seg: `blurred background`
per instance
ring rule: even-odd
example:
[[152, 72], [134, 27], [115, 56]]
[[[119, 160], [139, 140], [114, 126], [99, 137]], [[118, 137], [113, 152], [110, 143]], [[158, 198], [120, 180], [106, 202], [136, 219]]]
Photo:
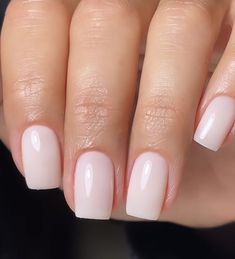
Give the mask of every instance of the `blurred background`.
[[[144, 259], [205, 258], [220, 258], [224, 259], [229, 258], [235, 258], [235, 224], [231, 224], [220, 228], [197, 230], [183, 227], [167, 223], [132, 223], [113, 221], [100, 221], [82, 220], [76, 219], [73, 213], [68, 207], [60, 190], [44, 191], [31, 191], [27, 189], [24, 180], [15, 167], [10, 154], [1, 142], [0, 145], [0, 259]], [[8, 3], [8, 0], [0, 0], [0, 24], [2, 23], [5, 9]]]

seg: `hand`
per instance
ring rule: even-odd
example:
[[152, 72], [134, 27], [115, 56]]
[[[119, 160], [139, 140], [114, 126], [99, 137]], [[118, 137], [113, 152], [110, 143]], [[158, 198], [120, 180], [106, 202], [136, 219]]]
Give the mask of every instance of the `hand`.
[[[9, 140], [9, 145], [17, 166], [25, 176], [29, 188], [36, 189], [54, 188], [60, 186], [63, 171], [63, 187], [67, 201], [78, 217], [106, 219], [110, 217], [112, 206], [115, 217], [122, 217], [115, 213], [125, 198], [124, 178], [129, 186], [127, 198], [127, 214], [147, 219], [157, 219], [162, 211], [161, 219], [196, 226], [208, 226], [225, 223], [234, 219], [233, 199], [233, 156], [234, 146], [231, 141], [221, 151], [214, 153], [191, 143], [196, 129], [195, 140], [210, 149], [217, 150], [227, 140], [232, 139], [235, 115], [234, 64], [234, 33], [229, 31], [233, 26], [233, 7], [231, 1], [162, 0], [158, 7], [158, 1], [149, 0], [148, 5], [143, 1], [103, 0], [98, 1], [82, 0], [77, 7], [78, 1], [33, 1], [13, 0], [8, 9], [3, 27], [1, 43], [4, 112], [7, 128], [5, 134]], [[205, 84], [208, 73], [208, 64], [212, 56], [223, 50], [229, 42], [220, 61], [208, 84]], [[137, 103], [135, 108], [139, 59], [145, 55]], [[183, 180], [179, 186], [183, 172]], [[175, 200], [178, 188], [179, 194]]]

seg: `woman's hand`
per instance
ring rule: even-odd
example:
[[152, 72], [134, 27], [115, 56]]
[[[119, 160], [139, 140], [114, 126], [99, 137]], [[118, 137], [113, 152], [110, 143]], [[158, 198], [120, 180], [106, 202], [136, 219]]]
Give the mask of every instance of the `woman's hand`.
[[[127, 214], [156, 221], [163, 210], [161, 219], [196, 226], [210, 226], [224, 223], [235, 219], [234, 199], [234, 146], [232, 140], [235, 116], [235, 89], [234, 52], [235, 33], [233, 29], [234, 18], [232, 2], [211, 0], [174, 0], [150, 1], [102, 0], [65, 1], [52, 0], [13, 0], [7, 11], [1, 37], [1, 48], [4, 114], [7, 130], [1, 129], [3, 141], [8, 142], [16, 164], [25, 177], [29, 188], [42, 189], [59, 187], [63, 176], [63, 187], [67, 201], [78, 217], [105, 219], [110, 217], [112, 209], [115, 217], [122, 217], [118, 211], [127, 196]], [[208, 84], [209, 65], [212, 57], [225, 51]], [[217, 151], [226, 141], [231, 142], [215, 153], [192, 143], [193, 136], [196, 141], [210, 149]], [[139, 61], [145, 58], [139, 85], [138, 76]], [[175, 200], [178, 189], [180, 194]]]

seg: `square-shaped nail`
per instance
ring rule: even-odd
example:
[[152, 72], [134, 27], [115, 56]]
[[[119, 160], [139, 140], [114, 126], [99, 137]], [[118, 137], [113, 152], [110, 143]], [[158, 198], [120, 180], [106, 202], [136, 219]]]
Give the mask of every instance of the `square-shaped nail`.
[[50, 128], [43, 126], [33, 126], [25, 130], [22, 137], [22, 157], [24, 173], [28, 187], [31, 189], [47, 189], [58, 188], [61, 183], [61, 163], [59, 143], [55, 134]]
[[114, 169], [112, 161], [103, 153], [94, 151], [90, 151], [85, 153], [80, 156], [77, 162], [75, 173], [75, 183], [74, 187], [75, 203], [75, 212], [76, 216], [80, 218], [97, 219], [109, 219], [111, 215], [113, 202], [114, 182]]
[[213, 151], [217, 151], [221, 146], [232, 128], [234, 124], [235, 118], [235, 100], [228, 96], [218, 96], [209, 104], [202, 117], [197, 128], [194, 136], [194, 140], [198, 143]]
[[168, 174], [168, 165], [166, 161], [163, 157], [156, 153], [151, 152], [147, 152], [139, 156], [135, 161], [131, 175], [128, 191], [126, 209], [128, 215], [150, 220], [156, 220], [159, 218], [165, 198], [167, 184]]

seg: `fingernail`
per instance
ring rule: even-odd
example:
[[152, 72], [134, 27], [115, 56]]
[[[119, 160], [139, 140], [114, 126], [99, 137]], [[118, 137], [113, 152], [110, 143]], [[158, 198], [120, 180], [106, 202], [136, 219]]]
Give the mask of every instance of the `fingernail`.
[[112, 161], [104, 154], [99, 152], [93, 151], [85, 153], [78, 159], [75, 172], [75, 212], [76, 216], [80, 218], [97, 219], [109, 219], [111, 215], [113, 202], [114, 182], [114, 170]]
[[30, 189], [49, 189], [58, 188], [61, 183], [61, 164], [59, 143], [55, 134], [52, 130], [44, 126], [33, 126], [27, 129], [26, 129], [22, 137], [22, 157], [24, 172], [27, 184]]
[[205, 147], [211, 150], [216, 151], [220, 148], [230, 131], [234, 123], [235, 119], [235, 101], [233, 98], [226, 96], [219, 96], [214, 99], [209, 105], [203, 115], [196, 130], [194, 137], [195, 141]]
[[138, 157], [134, 164], [131, 176], [129, 185], [127, 198], [126, 211], [128, 215], [150, 220], [156, 220], [159, 218], [162, 208], [164, 202], [167, 184], [168, 174], [168, 167], [167, 163], [163, 157], [156, 153], [149, 152], [143, 154]]

